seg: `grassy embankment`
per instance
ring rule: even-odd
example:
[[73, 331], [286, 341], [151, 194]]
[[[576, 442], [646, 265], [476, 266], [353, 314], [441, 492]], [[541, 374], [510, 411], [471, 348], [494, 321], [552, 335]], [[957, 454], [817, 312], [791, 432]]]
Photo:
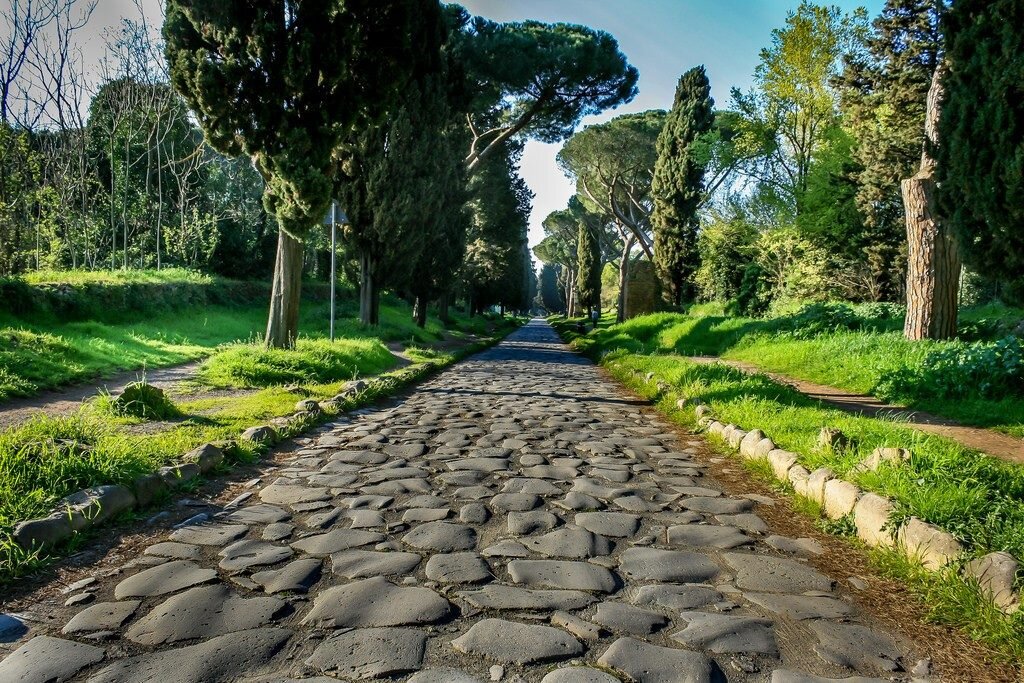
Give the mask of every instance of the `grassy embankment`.
[[[175, 399], [176, 417], [160, 423], [112, 414], [109, 401], [102, 397], [86, 404], [77, 414], [64, 417], [40, 417], [19, 427], [0, 432], [0, 583], [37, 567], [44, 558], [23, 554], [9, 538], [16, 522], [46, 513], [59, 498], [84, 487], [108, 483], [123, 483], [175, 459], [201, 443], [235, 437], [246, 428], [291, 413], [300, 398], [324, 399], [338, 394], [347, 380], [374, 375], [395, 376], [390, 388], [398, 387], [397, 361], [384, 342], [402, 342], [413, 365], [403, 370], [402, 382], [416, 376], [424, 360], [444, 364], [515, 327], [516, 321], [456, 316], [449, 330], [433, 319], [424, 330], [411, 323], [411, 309], [399, 299], [387, 298], [382, 303], [382, 324], [374, 328], [364, 328], [352, 320], [356, 304], [347, 296], [340, 304], [336, 341], [326, 341], [327, 303], [304, 302], [301, 338], [295, 351], [269, 351], [252, 342], [265, 322], [265, 304], [182, 308], [138, 323], [120, 322], [62, 324], [40, 317], [19, 326], [18, 333], [37, 335], [35, 342], [0, 356], [7, 370], [59, 384], [58, 378], [84, 373], [78, 348], [89, 346], [90, 368], [101, 373], [205, 357], [194, 387]], [[258, 449], [245, 443], [229, 454], [230, 461], [250, 461]], [[364, 402], [373, 398], [373, 390], [358, 399]]]
[[[676, 421], [695, 429], [694, 412], [676, 409], [676, 400], [681, 397], [708, 403], [717, 419], [749, 429], [760, 428], [781, 447], [797, 453], [806, 468], [830, 467], [837, 475], [891, 498], [899, 509], [896, 523], [912, 514], [957, 534], [969, 550], [969, 558], [1002, 549], [1024, 559], [1024, 471], [1019, 467], [973, 452], [949, 440], [919, 432], [892, 421], [861, 417], [833, 409], [763, 375], [751, 375], [722, 364], [698, 364], [672, 351], [705, 354], [735, 349], [743, 354], [771, 347], [771, 336], [743, 338], [764, 321], [655, 314], [614, 326], [610, 321], [596, 331], [580, 336], [573, 321], [553, 321], [566, 339], [602, 364], [631, 389], [652, 400]], [[892, 552], [873, 552], [880, 570], [901, 577], [924, 597], [935, 620], [960, 626], [1003, 656], [1024, 660], [1024, 610], [1008, 618], [979, 597], [977, 589], [960, 578], [957, 566], [940, 573], [925, 572]], [[895, 359], [883, 353], [888, 342], [869, 340], [870, 333], [843, 332], [805, 340], [781, 339], [800, 348], [802, 340], [832, 349], [818, 367], [833, 381], [849, 375], [827, 369], [828, 363], [855, 368], [851, 349], [864, 349], [893, 365]], [[855, 466], [878, 446], [909, 448], [913, 455], [903, 466], [884, 466], [875, 472], [855, 472]], [[816, 440], [823, 425], [840, 429], [851, 439], [850, 447], [839, 451], [818, 449]], [[826, 531], [850, 534], [853, 527], [849, 520], [820, 523]], [[822, 511], [810, 500], [798, 499], [798, 506], [819, 519]], [[662, 393], [656, 384], [667, 383], [671, 389]], [[840, 339], [852, 336], [860, 345]], [[647, 373], [655, 373], [650, 383], [645, 380]], [[773, 358], [787, 358], [782, 350]], [[813, 380], [825, 382], [821, 374]]]
[[603, 350], [623, 349], [644, 354], [715, 355], [727, 359], [752, 363], [764, 370], [875, 397], [900, 406], [918, 409], [970, 425], [992, 428], [1019, 437], [1024, 437], [1024, 365], [1019, 338], [1013, 345], [1010, 331], [1024, 319], [1024, 310], [989, 307], [963, 310], [961, 318], [964, 342], [908, 342], [902, 335], [902, 321], [885, 304], [843, 308], [823, 306], [767, 320], [725, 316], [720, 306], [708, 305], [692, 308], [689, 314], [660, 313], [637, 318], [620, 325], [603, 327], [580, 344], [585, 348], [596, 344]]

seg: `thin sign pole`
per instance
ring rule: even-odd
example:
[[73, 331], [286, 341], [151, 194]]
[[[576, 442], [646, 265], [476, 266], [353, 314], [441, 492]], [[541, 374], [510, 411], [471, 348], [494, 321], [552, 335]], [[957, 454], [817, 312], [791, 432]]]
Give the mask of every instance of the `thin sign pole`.
[[332, 201], [331, 210], [331, 274], [330, 297], [330, 341], [333, 342], [335, 337], [335, 298], [336, 276], [336, 223], [337, 207], [336, 202]]

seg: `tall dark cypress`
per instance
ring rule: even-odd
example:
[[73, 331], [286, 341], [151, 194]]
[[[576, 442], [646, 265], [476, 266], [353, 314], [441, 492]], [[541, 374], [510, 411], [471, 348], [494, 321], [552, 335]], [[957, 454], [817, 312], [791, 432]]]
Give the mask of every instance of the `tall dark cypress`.
[[949, 69], [944, 81], [945, 95], [939, 127], [938, 165], [939, 203], [961, 245], [964, 259], [981, 273], [1002, 281], [1005, 294], [1016, 300], [1024, 299], [1024, 40], [1020, 31], [1024, 23], [1024, 0], [956, 0], [946, 23]]
[[601, 280], [601, 250], [598, 235], [600, 217], [587, 213], [575, 198], [572, 199], [578, 210], [574, 212], [578, 219], [577, 262], [577, 288], [578, 304], [584, 308], [588, 315], [591, 311], [600, 309]]
[[663, 285], [665, 297], [671, 305], [678, 306], [693, 297], [694, 287], [692, 279], [698, 267], [697, 236], [699, 224], [697, 213], [703, 198], [705, 166], [694, 143], [711, 128], [714, 121], [713, 100], [710, 95], [710, 85], [704, 66], [689, 69], [679, 80], [672, 109], [657, 142], [657, 160], [655, 164], [652, 186], [654, 205], [652, 220], [655, 235], [654, 260]]

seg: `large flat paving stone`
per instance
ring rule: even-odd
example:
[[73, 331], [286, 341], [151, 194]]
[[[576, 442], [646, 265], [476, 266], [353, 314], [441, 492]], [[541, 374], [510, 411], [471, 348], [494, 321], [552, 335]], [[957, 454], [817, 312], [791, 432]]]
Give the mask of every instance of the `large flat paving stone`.
[[823, 620], [807, 622], [819, 640], [814, 650], [824, 661], [862, 673], [872, 673], [876, 671], [888, 672], [902, 670], [901, 653], [895, 642], [888, 635], [860, 624], [846, 624]]
[[219, 564], [220, 568], [229, 572], [237, 572], [257, 566], [272, 565], [282, 562], [292, 557], [294, 551], [288, 547], [251, 539], [244, 539], [235, 542], [222, 549], [219, 554], [223, 558]]
[[651, 584], [640, 587], [632, 599], [633, 604], [655, 606], [675, 611], [690, 610], [719, 602], [723, 599], [722, 593], [710, 586], [693, 585]]
[[538, 537], [524, 538], [520, 540], [523, 545], [532, 551], [548, 557], [553, 557], [581, 559], [607, 555], [611, 552], [611, 545], [607, 538], [581, 527], [570, 526], [555, 530]]
[[426, 643], [426, 633], [415, 629], [401, 628], [367, 628], [348, 632], [330, 638], [319, 645], [305, 661], [306, 665], [335, 677], [351, 680], [364, 680], [391, 676], [418, 670], [422, 665]]
[[609, 593], [615, 591], [618, 583], [614, 573], [604, 567], [583, 562], [551, 560], [514, 560], [508, 564], [509, 575], [513, 581], [531, 588], [547, 588], [588, 591]]
[[77, 614], [68, 622], [62, 630], [62, 634], [74, 634], [116, 630], [132, 617], [141, 604], [139, 600], [124, 600], [116, 602], [105, 602], [97, 603], [88, 607]]
[[716, 668], [709, 658], [697, 652], [653, 645], [630, 637], [624, 637], [615, 641], [597, 660], [600, 665], [622, 673], [638, 683], [712, 683], [715, 679]]
[[752, 543], [752, 539], [734, 527], [703, 524], [671, 525], [668, 530], [668, 541], [670, 545], [679, 546], [704, 547], [713, 547], [723, 549], [729, 549]]
[[833, 581], [819, 572], [795, 560], [754, 554], [733, 552], [723, 554], [724, 561], [736, 572], [736, 584], [739, 589], [758, 592], [799, 594], [811, 591], [832, 591]]
[[223, 520], [245, 524], [272, 524], [288, 521], [292, 514], [279, 507], [264, 503], [258, 504], [238, 509], [223, 515]]
[[260, 491], [259, 496], [263, 502], [273, 505], [286, 505], [291, 506], [297, 504], [330, 500], [332, 496], [328, 488], [323, 487], [296, 485], [271, 484]]
[[690, 583], [700, 583], [710, 580], [719, 573], [719, 566], [707, 556], [699, 553], [684, 551], [672, 551], [653, 548], [633, 547], [624, 551], [619, 558], [619, 571], [627, 578], [644, 581], [660, 581]]
[[223, 585], [196, 587], [167, 599], [130, 627], [125, 634], [126, 638], [143, 645], [151, 646], [199, 638], [208, 638], [232, 632], [248, 630], [268, 625], [286, 606], [285, 601], [271, 597], [242, 598]]
[[854, 612], [853, 606], [848, 602], [830, 597], [774, 594], [746, 592], [743, 596], [756, 605], [768, 610], [796, 620], [819, 619], [839, 619], [851, 616]]
[[428, 579], [442, 583], [453, 584], [470, 584], [479, 583], [491, 580], [493, 576], [487, 563], [478, 554], [471, 552], [434, 554], [428, 561], [425, 568], [425, 573]]
[[331, 555], [331, 565], [333, 573], [351, 579], [384, 576], [403, 576], [409, 573], [419, 565], [422, 559], [419, 554], [407, 552], [384, 552], [353, 549]]
[[476, 531], [469, 526], [441, 521], [421, 524], [403, 536], [402, 541], [407, 545], [417, 549], [448, 553], [463, 550], [470, 550], [476, 548], [477, 536]]
[[217, 578], [217, 571], [201, 567], [193, 562], [185, 560], [179, 560], [149, 568], [123, 580], [115, 588], [114, 594], [116, 599], [139, 597], [152, 597], [174, 592], [212, 581]]
[[618, 683], [619, 679], [601, 670], [583, 666], [569, 666], [563, 668], [557, 669], [547, 674], [541, 681], [541, 683]]
[[669, 623], [669, 619], [662, 614], [619, 602], [604, 602], [599, 604], [597, 610], [591, 619], [594, 623], [604, 626], [613, 631], [641, 636], [646, 636], [663, 627]]
[[68, 680], [84, 668], [100, 662], [105, 654], [102, 648], [48, 636], [36, 636], [20, 647], [0, 662], [0, 681], [7, 683], [51, 683]]
[[248, 527], [240, 524], [230, 524], [214, 522], [186, 526], [176, 530], [170, 535], [171, 540], [181, 543], [209, 546], [223, 546], [234, 541], [248, 533]]
[[295, 593], [305, 593], [320, 579], [322, 567], [322, 560], [314, 558], [306, 558], [293, 561], [279, 569], [267, 570], [255, 573], [250, 577], [253, 582], [262, 587], [264, 591], [271, 594], [284, 592]]
[[333, 628], [381, 627], [411, 625], [434, 623], [446, 619], [451, 613], [451, 605], [446, 599], [429, 589], [421, 587], [399, 587], [380, 577], [361, 580], [324, 590], [315, 597], [313, 607], [302, 621], [304, 625]]
[[598, 600], [592, 594], [576, 590], [557, 590], [531, 589], [514, 586], [493, 584], [474, 591], [460, 591], [457, 596], [479, 609], [544, 611], [551, 610], [576, 610], [587, 606]]
[[285, 646], [292, 634], [288, 629], [265, 628], [222, 635], [195, 645], [160, 651], [120, 660], [101, 670], [88, 679], [88, 683], [138, 683], [144, 681], [167, 683], [230, 683], [242, 679], [245, 674], [265, 668]]
[[407, 683], [483, 683], [483, 679], [463, 671], [456, 669], [443, 667], [418, 671], [409, 678]]
[[466, 633], [452, 641], [452, 646], [459, 652], [483, 656], [487, 659], [509, 664], [526, 664], [559, 660], [578, 655], [584, 651], [584, 646], [563, 630], [548, 626], [531, 625], [499, 619], [489, 618], [476, 623]]
[[640, 526], [640, 517], [634, 514], [611, 512], [582, 512], [575, 515], [574, 521], [576, 525], [597, 534], [608, 537], [621, 538], [633, 536], [638, 530]]
[[685, 629], [672, 634], [673, 639], [695, 649], [703, 649], [719, 654], [764, 654], [778, 656], [778, 649], [770, 621], [752, 617], [698, 612], [681, 612], [678, 619], [688, 622]]
[[298, 550], [314, 557], [325, 557], [341, 551], [366, 545], [379, 543], [385, 540], [385, 536], [379, 533], [360, 530], [344, 529], [335, 529], [326, 533], [310, 536], [294, 542], [290, 544], [293, 549]]

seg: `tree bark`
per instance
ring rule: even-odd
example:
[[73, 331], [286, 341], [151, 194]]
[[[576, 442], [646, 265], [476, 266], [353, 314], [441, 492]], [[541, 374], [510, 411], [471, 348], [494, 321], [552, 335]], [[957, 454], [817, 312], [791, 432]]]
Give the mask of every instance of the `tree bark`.
[[364, 253], [360, 257], [360, 322], [365, 325], [376, 325], [379, 321], [379, 307], [377, 286], [374, 275], [374, 269], [375, 265], [372, 257]]
[[628, 286], [629, 268], [631, 259], [630, 254], [636, 238], [631, 234], [624, 242], [619, 268], [619, 289], [617, 313], [616, 320], [620, 323], [626, 321], [626, 307], [628, 300]]
[[905, 337], [911, 340], [932, 339], [947, 339], [956, 336], [957, 326], [959, 284], [962, 262], [956, 239], [938, 211], [935, 199], [936, 190], [934, 149], [939, 140], [937, 135], [942, 93], [942, 78], [945, 68], [941, 62], [935, 70], [928, 95], [924, 144], [920, 169], [914, 177], [902, 181], [901, 187], [905, 210], [908, 245], [907, 306], [904, 331]]
[[449, 292], [444, 292], [440, 297], [438, 301], [438, 316], [442, 323], [447, 324], [451, 321], [449, 310], [451, 295]]
[[297, 338], [304, 250], [302, 242], [280, 230], [274, 271], [272, 291], [265, 344], [269, 348], [293, 348]]

